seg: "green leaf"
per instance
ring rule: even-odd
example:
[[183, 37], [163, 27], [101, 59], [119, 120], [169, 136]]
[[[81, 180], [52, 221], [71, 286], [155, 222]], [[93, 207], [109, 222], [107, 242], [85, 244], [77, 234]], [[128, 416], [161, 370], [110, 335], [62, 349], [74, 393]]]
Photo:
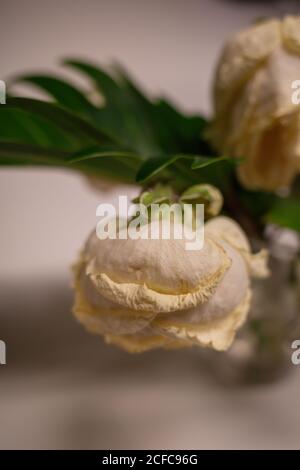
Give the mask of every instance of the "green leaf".
[[[176, 154], [168, 157], [164, 156], [148, 159], [141, 167], [137, 175], [137, 182], [145, 182], [162, 172], [172, 165], [176, 165], [178, 167], [174, 173], [174, 177], [178, 173], [181, 177], [185, 177], [189, 181], [200, 181], [198, 176], [194, 175], [190, 168], [193, 170], [197, 170], [219, 163], [232, 160], [227, 157], [205, 157], [186, 154]], [[191, 166], [180, 165], [180, 169], [178, 166], [180, 164], [176, 162], [181, 159], [188, 160], [194, 160]]]
[[39, 116], [19, 109], [11, 109], [6, 106], [0, 106], [0, 140], [19, 143], [35, 144], [44, 147], [50, 147], [65, 150], [75, 151], [78, 147], [78, 139], [71, 136], [58, 127], [57, 127], [55, 123], [50, 122]]
[[300, 232], [300, 199], [288, 198], [278, 200], [274, 205], [270, 212], [266, 215], [265, 219], [267, 223], [271, 223], [294, 230]]
[[24, 98], [10, 98], [5, 106], [10, 109], [17, 109], [30, 112], [33, 114], [44, 118], [55, 124], [65, 131], [69, 133], [78, 140], [85, 143], [91, 142], [103, 144], [112, 142], [112, 140], [109, 136], [98, 129], [85, 120], [54, 104], [34, 99]]
[[22, 144], [11, 142], [0, 142], [0, 165], [3, 166], [29, 165], [34, 166], [50, 166], [67, 168], [80, 171], [92, 176], [96, 176], [107, 178], [114, 181], [129, 183], [134, 183], [136, 171], [136, 168], [129, 167], [123, 160], [119, 162], [110, 157], [108, 158], [93, 159], [89, 161], [76, 161], [72, 162], [72, 154], [54, 149], [49, 149], [29, 144]]
[[163, 171], [180, 159], [191, 159], [195, 156], [183, 155], [177, 154], [179, 155], [174, 155], [166, 157], [164, 156], [160, 157], [156, 157], [146, 160], [139, 170], [136, 177], [136, 182], [143, 183], [147, 181]]
[[151, 100], [146, 95], [122, 67], [114, 66], [115, 76], [113, 77], [98, 66], [77, 59], [66, 59], [64, 64], [72, 67], [89, 77], [105, 99], [105, 106], [97, 112], [97, 122], [100, 127], [112, 135], [121, 143], [141, 153], [146, 157], [150, 155], [184, 153], [193, 153], [200, 154], [204, 152], [209, 154], [210, 150], [206, 142], [201, 135], [208, 122], [200, 116], [186, 116], [181, 113], [165, 99]]
[[61, 79], [54, 76], [46, 75], [26, 75], [14, 78], [13, 83], [27, 83], [36, 87], [44, 91], [53, 98], [54, 98], [56, 102], [73, 112], [90, 118], [94, 116], [94, 108], [85, 95], [72, 85], [64, 80]]
[[200, 154], [205, 153], [210, 154], [211, 150], [206, 140], [203, 136], [208, 123], [204, 117], [196, 115], [189, 116], [184, 114], [166, 99], [159, 99], [155, 104], [156, 109], [154, 119], [157, 123], [157, 132], [161, 133], [160, 141], [162, 146], [167, 152], [190, 153]]
[[191, 166], [192, 170], [197, 169], [204, 168], [211, 165], [226, 161], [231, 163], [235, 163], [237, 161], [236, 160], [225, 156], [217, 157], [208, 157], [200, 156], [195, 158], [195, 160]]
[[71, 168], [75, 167], [80, 169], [84, 168], [90, 172], [90, 173], [103, 174], [114, 180], [120, 181], [124, 181], [128, 183], [134, 183], [136, 174], [141, 163], [141, 156], [120, 147], [104, 146], [97, 146], [84, 149], [72, 155], [68, 159], [68, 163]]
[[[113, 76], [102, 68], [84, 61], [75, 59], [68, 59], [63, 63], [88, 77], [104, 98], [103, 106], [99, 107], [93, 105], [85, 94], [67, 81], [56, 76], [38, 75], [26, 75], [18, 79], [40, 88], [56, 100], [56, 104], [27, 98], [9, 98], [6, 107], [12, 118], [9, 125], [0, 117], [0, 140], [34, 144], [47, 148], [58, 148], [70, 150], [69, 167], [97, 174], [108, 174], [112, 177], [132, 182], [137, 174], [137, 181], [142, 182], [158, 177], [164, 181], [171, 179], [174, 187], [184, 190], [187, 186], [201, 182], [201, 178], [206, 178], [208, 173], [212, 184], [222, 176], [217, 168], [210, 172], [204, 168], [216, 163], [216, 159], [210, 158], [195, 161], [196, 169], [191, 170], [190, 161], [201, 155], [209, 156], [213, 153], [203, 136], [208, 123], [202, 116], [186, 116], [166, 99], [151, 100], [122, 67], [115, 67]], [[4, 129], [1, 135], [1, 121]]]
[[97, 121], [100, 127], [105, 129], [121, 143], [137, 151], [145, 156], [151, 154], [156, 154], [160, 151], [153, 134], [153, 129], [146, 117], [145, 113], [136, 99], [131, 92], [122, 81], [118, 81], [113, 78], [100, 67], [89, 63], [74, 59], [66, 59], [64, 64], [75, 68], [89, 77], [105, 99], [105, 104], [103, 108], [98, 110], [97, 117]]
[[107, 101], [111, 103], [118, 102], [120, 98], [120, 90], [119, 86], [111, 76], [98, 66], [92, 64], [81, 60], [74, 59], [68, 58], [70, 59], [66, 59], [61, 62], [65, 65], [76, 69], [87, 76], [92, 80], [96, 87], [105, 97]]
[[156, 100], [149, 100], [144, 92], [136, 83], [122, 66], [116, 65], [114, 68], [123, 82], [128, 93], [134, 101], [137, 110], [145, 122], [145, 126], [152, 129], [153, 138], [163, 153], [200, 153], [204, 151], [208, 151], [207, 143], [203, 140], [202, 135], [207, 125], [207, 121], [202, 116], [188, 116], [177, 110], [175, 106], [168, 100], [164, 98], [160, 98]]
[[122, 181], [125, 175], [126, 181], [133, 182], [135, 181], [135, 177], [142, 161], [140, 156], [134, 153], [120, 147], [111, 147], [99, 146], [82, 150], [73, 155], [68, 159], [68, 163], [71, 165], [84, 163], [91, 167], [101, 170], [103, 168], [110, 171], [114, 178], [119, 177]]
[[141, 161], [141, 157], [133, 152], [127, 151], [121, 148], [113, 147], [108, 147], [102, 146], [104, 147], [94, 147], [80, 151], [76, 154], [71, 156], [68, 163], [75, 163], [77, 162], [106, 157], [130, 159], [139, 162]]

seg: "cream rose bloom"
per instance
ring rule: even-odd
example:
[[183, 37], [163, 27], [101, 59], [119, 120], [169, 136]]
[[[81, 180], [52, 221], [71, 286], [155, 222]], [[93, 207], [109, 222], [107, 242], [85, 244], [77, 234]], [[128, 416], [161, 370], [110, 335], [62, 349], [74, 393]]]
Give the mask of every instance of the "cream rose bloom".
[[300, 169], [300, 105], [292, 103], [292, 83], [300, 78], [300, 16], [295, 17], [289, 16], [281, 20], [270, 20], [256, 25], [239, 33], [230, 40], [225, 47], [218, 64], [214, 84], [214, 106], [215, 118], [211, 131], [212, 140], [218, 150], [229, 155], [245, 159], [238, 171], [241, 182], [247, 187], [268, 190], [272, 190], [289, 185]]
[[117, 345], [131, 352], [140, 352], [158, 347], [175, 348], [197, 345], [225, 351], [232, 343], [236, 331], [244, 322], [249, 309], [251, 296], [250, 275], [266, 276], [266, 254], [252, 255], [247, 238], [238, 225], [229, 218], [217, 217], [207, 223], [205, 229], [205, 242], [203, 248], [197, 251], [186, 251], [185, 240], [152, 240], [113, 239], [100, 240], [94, 231], [90, 236], [74, 268], [75, 282], [75, 303], [73, 311], [77, 319], [91, 332], [103, 335], [106, 341]]

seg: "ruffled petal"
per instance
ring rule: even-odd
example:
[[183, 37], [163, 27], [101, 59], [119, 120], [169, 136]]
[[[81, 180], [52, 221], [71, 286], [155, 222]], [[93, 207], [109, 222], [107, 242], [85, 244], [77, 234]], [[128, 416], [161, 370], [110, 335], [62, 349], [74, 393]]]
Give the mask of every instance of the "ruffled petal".
[[251, 294], [249, 290], [241, 303], [236, 308], [236, 309], [227, 316], [222, 318], [216, 319], [210, 322], [197, 324], [175, 325], [171, 324], [167, 325], [160, 323], [156, 326], [156, 330], [163, 334], [175, 339], [182, 341], [186, 341], [188, 345], [196, 345], [204, 347], [210, 347], [219, 351], [224, 351], [228, 349], [233, 342], [236, 332], [243, 324], [247, 316], [250, 306]]

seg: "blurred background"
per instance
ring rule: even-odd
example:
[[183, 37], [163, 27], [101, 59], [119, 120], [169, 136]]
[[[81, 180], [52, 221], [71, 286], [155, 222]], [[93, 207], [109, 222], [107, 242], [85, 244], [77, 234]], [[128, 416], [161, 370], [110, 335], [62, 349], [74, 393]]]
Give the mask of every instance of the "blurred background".
[[[88, 233], [96, 223], [95, 209], [98, 203], [116, 197], [112, 192], [94, 193], [79, 175], [51, 169], [0, 169], [0, 338], [7, 344], [7, 364], [0, 367], [0, 449], [51, 448], [151, 449], [168, 448], [205, 449], [230, 448], [300, 448], [300, 414], [299, 407], [300, 367], [286, 379], [274, 384], [254, 387], [231, 387], [220, 383], [201, 362], [199, 350], [175, 352], [159, 351], [133, 356], [103, 344], [101, 339], [85, 332], [71, 316], [72, 293], [69, 268]], [[116, 60], [124, 65], [151, 95], [165, 94], [186, 111], [210, 113], [210, 85], [216, 61], [225, 38], [260, 17], [300, 12], [300, 1], [200, 0], [53, 0], [1, 0], [1, 65], [0, 79], [4, 80], [15, 73], [35, 71], [56, 71], [61, 57], [76, 56], [94, 60], [106, 65]]]

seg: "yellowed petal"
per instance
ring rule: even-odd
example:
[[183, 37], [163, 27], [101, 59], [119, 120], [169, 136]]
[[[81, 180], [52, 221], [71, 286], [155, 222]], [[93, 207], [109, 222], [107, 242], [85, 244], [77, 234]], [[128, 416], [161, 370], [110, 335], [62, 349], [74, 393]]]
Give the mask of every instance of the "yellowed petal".
[[75, 300], [73, 310], [75, 316], [90, 332], [104, 335], [109, 333], [118, 334], [132, 334], [144, 329], [156, 315], [156, 314], [143, 311], [139, 312], [130, 310], [119, 305], [104, 298], [98, 293], [88, 277], [85, 274], [83, 262], [79, 262], [74, 268], [75, 280]]
[[184, 341], [174, 340], [165, 336], [157, 335], [159, 336], [151, 335], [153, 336], [139, 335], [106, 335], [105, 339], [108, 344], [113, 344], [131, 353], [139, 353], [162, 347], [166, 349], [175, 349], [189, 346]]
[[247, 316], [250, 306], [251, 294], [249, 290], [240, 305], [232, 312], [228, 316], [214, 320], [210, 322], [199, 324], [176, 325], [170, 324], [160, 323], [157, 330], [164, 334], [182, 341], [204, 347], [210, 347], [219, 351], [227, 350], [231, 345], [237, 331], [243, 324]]
[[261, 189], [272, 191], [283, 187], [290, 186], [300, 168], [300, 149], [299, 124], [300, 104], [295, 104], [292, 100], [292, 83], [297, 80], [300, 72], [299, 26], [300, 22], [299, 17], [290, 16], [281, 21], [271, 20], [255, 26], [235, 36], [226, 48], [220, 60], [215, 80], [215, 118], [210, 133], [212, 141], [218, 150], [236, 157], [241, 157], [245, 160], [238, 168], [239, 179], [243, 185], [250, 189]]
[[207, 278], [203, 278], [198, 286], [194, 291], [183, 294], [164, 294], [148, 288], [146, 284], [141, 285], [133, 283], [124, 283], [115, 282], [105, 274], [99, 274], [87, 273], [97, 290], [103, 297], [112, 301], [116, 301], [120, 305], [137, 311], [158, 312], [170, 312], [190, 308], [206, 301], [214, 292], [217, 286], [230, 264], [229, 260], [224, 255], [224, 261], [217, 272]]
[[237, 222], [230, 218], [226, 216], [219, 216], [208, 221], [205, 225], [205, 235], [209, 237], [212, 236], [220, 238], [235, 248], [239, 251], [250, 251], [250, 244], [247, 237], [245, 233]]
[[152, 326], [159, 321], [180, 325], [206, 323], [218, 318], [226, 316], [235, 310], [235, 309], [244, 299], [249, 288], [249, 274], [243, 258], [238, 251], [233, 248], [227, 243], [223, 243], [224, 248], [231, 261], [230, 267], [220, 282], [215, 292], [208, 301], [194, 308], [182, 311], [179, 311], [165, 315], [157, 315], [156, 319], [152, 322]]
[[219, 284], [217, 289], [213, 296], [204, 304], [200, 305], [196, 308], [167, 315], [159, 315], [151, 322], [151, 326], [154, 332], [158, 332], [176, 339], [185, 340], [189, 343], [210, 347], [219, 350], [227, 349], [230, 345], [239, 326], [244, 322], [250, 306], [250, 295], [249, 278], [245, 264], [239, 252], [224, 242], [224, 247], [231, 260], [231, 266]]
[[212, 294], [221, 278], [229, 267], [230, 262], [223, 248], [216, 241], [207, 240], [201, 250], [188, 252], [185, 248], [185, 240], [119, 240], [100, 240], [93, 233], [86, 246], [84, 257], [86, 268], [86, 275], [91, 279], [99, 294], [105, 298], [120, 305], [134, 310], [154, 312], [166, 312], [193, 307], [209, 298]]
[[88, 241], [84, 253], [88, 273], [98, 274], [102, 272], [117, 283], [127, 283], [146, 284], [150, 289], [167, 294], [173, 294], [186, 293], [196, 289], [201, 281], [216, 272], [223, 263], [223, 252], [214, 242], [208, 241], [200, 251], [186, 251], [186, 239], [140, 239], [136, 240], [130, 239], [112, 239], [100, 240], [94, 231]]
[[238, 173], [241, 183], [246, 187], [250, 189], [262, 189], [272, 191], [284, 187], [288, 187], [292, 182], [299, 170], [300, 160], [299, 118], [299, 115], [294, 113], [287, 117], [276, 121], [267, 129], [261, 132], [245, 135], [242, 142], [236, 147], [239, 152], [245, 152], [247, 157], [244, 163], [238, 167]]
[[300, 54], [300, 16], [288, 16], [283, 19], [282, 31], [284, 43], [290, 50], [296, 53]]
[[233, 100], [237, 92], [253, 74], [266, 58], [280, 45], [281, 39], [280, 22], [277, 20], [272, 20], [253, 26], [235, 35], [226, 45], [221, 56], [217, 70], [214, 89], [215, 103], [215, 109], [217, 113], [223, 113], [227, 107]]

